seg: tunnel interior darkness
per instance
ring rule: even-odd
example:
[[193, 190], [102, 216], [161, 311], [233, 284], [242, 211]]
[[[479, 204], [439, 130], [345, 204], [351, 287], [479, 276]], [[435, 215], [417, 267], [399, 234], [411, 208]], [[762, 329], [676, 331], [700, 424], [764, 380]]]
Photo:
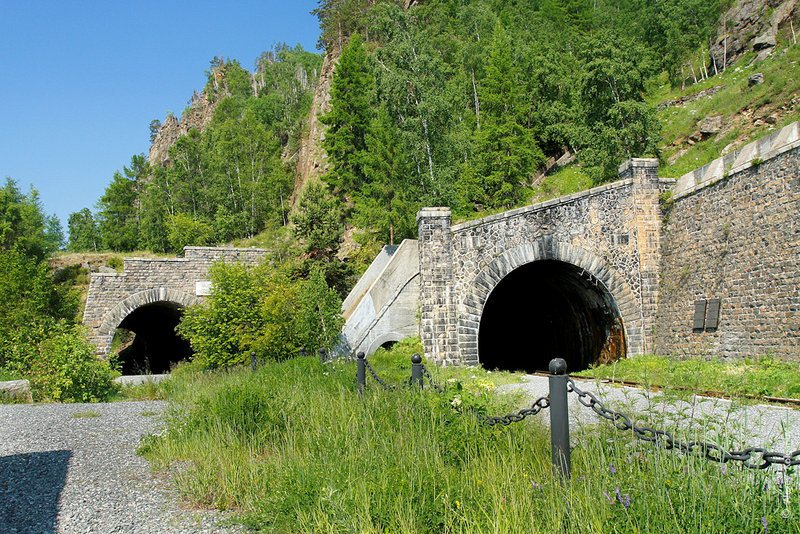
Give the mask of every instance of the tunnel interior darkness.
[[535, 371], [546, 371], [551, 358], [560, 357], [566, 359], [568, 373], [586, 369], [591, 365], [615, 360], [625, 355], [624, 329], [619, 311], [611, 294], [599, 283], [580, 268], [564, 262], [547, 260], [527, 264], [514, 270], [499, 282], [488, 298], [480, 321], [478, 347], [480, 363], [488, 369]]
[[173, 364], [191, 357], [192, 352], [188, 342], [179, 336], [175, 331], [182, 315], [182, 306], [172, 302], [161, 301], [144, 305], [131, 312], [120, 324], [118, 328], [132, 331], [135, 335], [131, 344], [119, 352], [121, 371], [124, 375], [132, 374], [163, 373], [168, 372]]

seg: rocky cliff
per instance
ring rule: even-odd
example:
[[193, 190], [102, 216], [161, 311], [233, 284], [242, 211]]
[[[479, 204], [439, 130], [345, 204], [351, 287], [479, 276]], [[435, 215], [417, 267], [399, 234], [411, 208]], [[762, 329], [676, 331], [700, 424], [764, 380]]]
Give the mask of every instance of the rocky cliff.
[[330, 110], [330, 91], [333, 72], [340, 54], [338, 49], [327, 51], [324, 57], [319, 79], [314, 94], [312, 106], [309, 116], [307, 134], [303, 137], [296, 169], [296, 181], [292, 199], [292, 205], [296, 202], [298, 195], [304, 188], [307, 181], [313, 177], [321, 177], [327, 169], [327, 155], [322, 145], [325, 136], [326, 126], [321, 123], [320, 118]]
[[720, 71], [729, 66], [747, 52], [751, 50], [758, 53], [758, 59], [764, 59], [776, 45], [779, 32], [796, 24], [792, 23], [800, 20], [800, 7], [797, 0], [746, 0], [737, 2], [720, 17], [717, 34], [710, 42], [711, 63], [707, 68], [713, 73], [715, 66]]
[[169, 165], [168, 149], [174, 145], [178, 138], [187, 134], [192, 128], [202, 132], [213, 116], [216, 104], [208, 99], [203, 92], [194, 95], [189, 109], [184, 112], [179, 121], [172, 113], [167, 116], [159, 129], [149, 151], [148, 162], [152, 165]]

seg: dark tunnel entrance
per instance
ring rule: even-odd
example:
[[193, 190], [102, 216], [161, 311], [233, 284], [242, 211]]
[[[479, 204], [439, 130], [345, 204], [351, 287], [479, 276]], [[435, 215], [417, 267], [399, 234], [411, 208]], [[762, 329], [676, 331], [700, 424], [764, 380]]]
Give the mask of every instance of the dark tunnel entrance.
[[591, 365], [615, 360], [625, 355], [625, 340], [622, 319], [612, 295], [599, 283], [580, 268], [560, 261], [546, 260], [527, 264], [509, 273], [492, 291], [485, 305], [480, 324], [478, 346], [480, 363], [487, 369], [538, 371], [546, 371], [551, 358], [562, 357], [567, 361], [568, 373], [586, 369]]
[[131, 312], [118, 326], [117, 334], [125, 330], [132, 331], [135, 337], [119, 350], [119, 357], [122, 375], [167, 373], [175, 363], [190, 358], [192, 352], [188, 342], [179, 336], [175, 331], [182, 315], [182, 306], [172, 302], [161, 301], [144, 305]]

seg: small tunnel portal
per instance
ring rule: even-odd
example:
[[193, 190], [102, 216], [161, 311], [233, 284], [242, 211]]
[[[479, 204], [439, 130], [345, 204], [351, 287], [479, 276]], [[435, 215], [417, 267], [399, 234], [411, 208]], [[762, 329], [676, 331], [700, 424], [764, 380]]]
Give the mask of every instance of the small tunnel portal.
[[605, 287], [582, 269], [571, 264], [559, 261], [545, 260], [523, 265], [510, 273], [497, 284], [486, 302], [480, 323], [478, 340], [479, 360], [485, 368], [527, 372], [546, 371], [551, 358], [560, 357], [567, 361], [568, 373], [583, 370], [594, 364], [613, 361], [624, 356], [626, 351], [623, 323], [614, 298]]
[[156, 374], [168, 372], [174, 364], [190, 358], [192, 353], [189, 343], [174, 331], [180, 320], [183, 306], [172, 302], [161, 301], [144, 305], [131, 312], [120, 324], [118, 328], [133, 332], [135, 336], [131, 342], [118, 353], [123, 375], [149, 373]]

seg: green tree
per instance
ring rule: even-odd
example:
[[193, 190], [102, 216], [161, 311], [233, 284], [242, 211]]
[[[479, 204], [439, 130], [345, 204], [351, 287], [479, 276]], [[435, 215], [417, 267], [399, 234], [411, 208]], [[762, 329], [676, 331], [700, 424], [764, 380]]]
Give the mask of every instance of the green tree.
[[364, 182], [363, 160], [366, 149], [366, 136], [372, 114], [372, 96], [374, 83], [372, 74], [367, 62], [367, 58], [361, 37], [354, 33], [343, 50], [332, 80], [330, 94], [331, 109], [321, 120], [328, 128], [323, 144], [328, 155], [330, 169], [323, 179], [328, 183], [340, 194], [357, 190]]
[[411, 175], [405, 153], [397, 142], [398, 134], [391, 121], [387, 110], [383, 106], [371, 123], [366, 140], [367, 148], [364, 159], [365, 181], [361, 188], [353, 193], [354, 209], [353, 220], [355, 224], [371, 233], [381, 242], [392, 244], [405, 238], [412, 238], [416, 233], [415, 213], [418, 207], [411, 199], [415, 197], [416, 189], [409, 179]]
[[130, 166], [123, 166], [123, 172], [115, 172], [112, 181], [99, 201], [97, 219], [103, 246], [108, 249], [116, 251], [128, 251], [135, 250], [139, 243], [141, 215], [141, 206], [140, 197], [146, 181], [150, 173], [150, 167], [143, 154], [132, 156]]
[[587, 41], [583, 54], [587, 59], [580, 82], [579, 96], [582, 124], [577, 142], [580, 146], [579, 157], [596, 182], [615, 179], [619, 164], [627, 158], [648, 155], [656, 155], [659, 126], [653, 110], [644, 101], [644, 76], [636, 59], [644, 54], [635, 43], [604, 32]]
[[342, 301], [337, 292], [328, 286], [324, 274], [320, 268], [314, 268], [308, 280], [303, 283], [299, 291], [299, 309], [297, 315], [297, 328], [299, 344], [309, 350], [323, 349], [328, 351], [334, 348], [339, 340], [340, 333], [344, 323], [341, 313]]
[[73, 252], [90, 251], [97, 251], [99, 240], [99, 234], [97, 225], [91, 212], [88, 208], [84, 208], [78, 212], [71, 213], [68, 220], [69, 240], [68, 249]]
[[297, 210], [291, 218], [295, 226], [295, 235], [303, 240], [305, 252], [312, 257], [323, 257], [330, 258], [337, 252], [344, 233], [341, 205], [337, 199], [329, 194], [324, 184], [317, 182], [311, 182], [303, 193], [299, 201]]
[[479, 88], [482, 102], [483, 122], [475, 137], [475, 160], [468, 173], [463, 187], [468, 200], [494, 207], [505, 206], [509, 207], [520, 201], [532, 174], [544, 160], [544, 155], [537, 145], [532, 131], [523, 125], [524, 105], [519, 77], [512, 55], [512, 46], [510, 38], [498, 22], [494, 32], [489, 59], [486, 68], [486, 75]]
[[171, 249], [177, 253], [182, 253], [186, 246], [206, 246], [212, 244], [213, 240], [214, 230], [210, 224], [201, 220], [193, 218], [190, 215], [182, 213], [178, 213], [168, 217], [167, 221], [168, 241]]
[[7, 178], [4, 186], [0, 188], [0, 249], [17, 249], [30, 258], [41, 260], [58, 249], [63, 241], [63, 237], [58, 220], [54, 215], [49, 217], [44, 214], [41, 202], [37, 191], [32, 186], [29, 195], [22, 194], [14, 180]]

